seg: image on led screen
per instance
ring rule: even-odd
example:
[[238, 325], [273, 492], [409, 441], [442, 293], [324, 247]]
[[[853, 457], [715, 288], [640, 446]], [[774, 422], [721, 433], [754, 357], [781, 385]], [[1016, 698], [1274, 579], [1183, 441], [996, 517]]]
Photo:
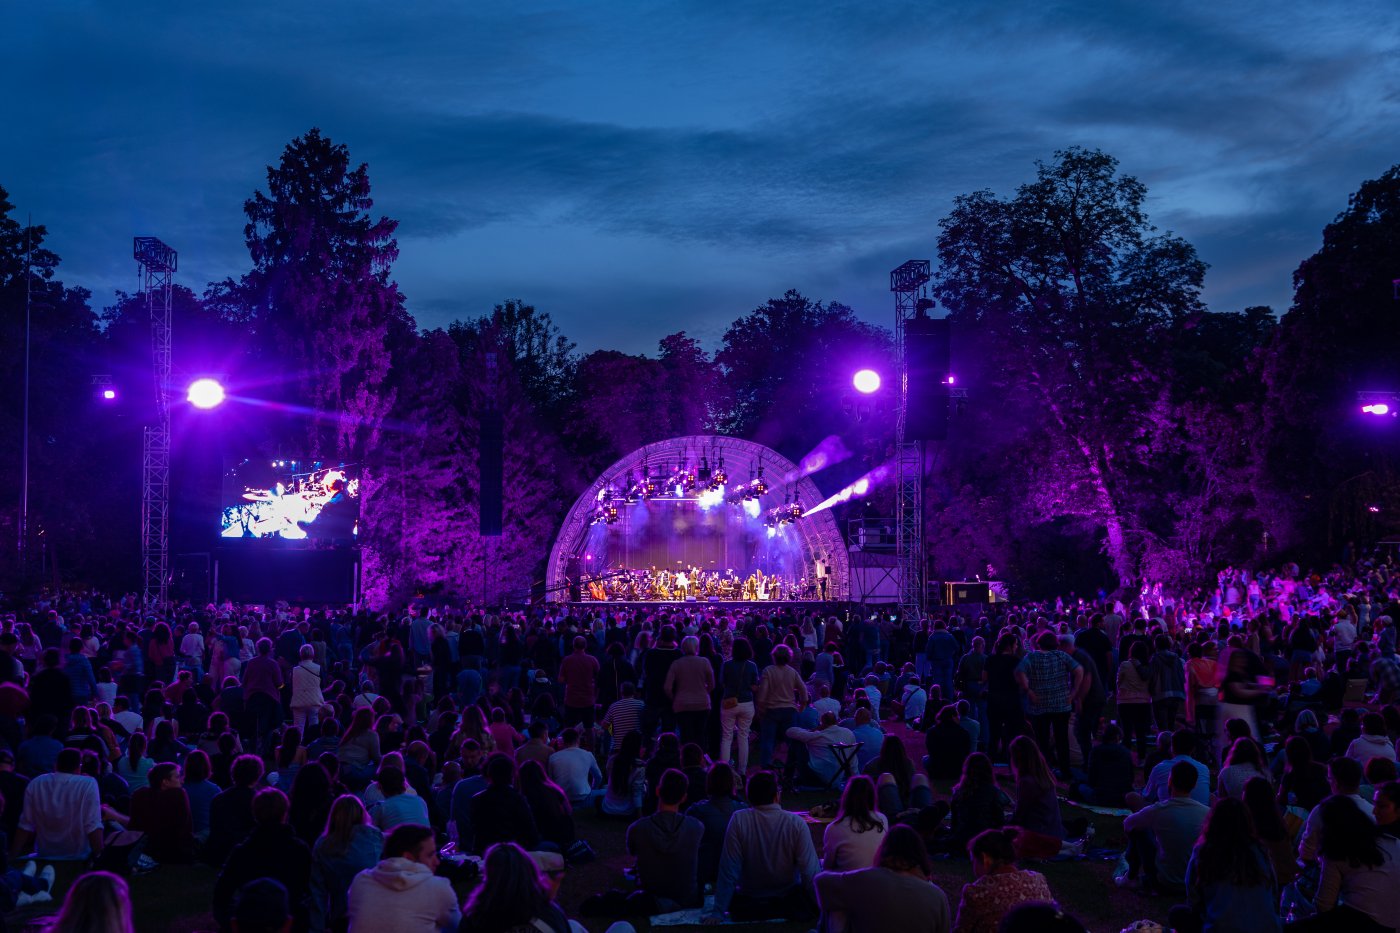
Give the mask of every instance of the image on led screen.
[[360, 484], [358, 464], [316, 460], [243, 460], [225, 472], [220, 527], [220, 539], [289, 541], [321, 546], [351, 546], [358, 536]]

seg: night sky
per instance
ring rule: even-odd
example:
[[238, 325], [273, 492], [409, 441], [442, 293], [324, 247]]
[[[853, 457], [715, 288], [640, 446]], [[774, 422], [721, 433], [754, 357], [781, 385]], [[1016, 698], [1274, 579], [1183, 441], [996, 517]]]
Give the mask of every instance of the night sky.
[[887, 325], [893, 315], [887, 272], [908, 258], [933, 258], [936, 224], [957, 194], [985, 187], [1004, 194], [1032, 176], [1034, 161], [1070, 144], [1104, 148], [1149, 186], [1152, 219], [1193, 242], [1210, 266], [1205, 297], [1214, 310], [1290, 304], [1292, 272], [1359, 184], [1397, 161], [1400, 5], [1390, 2], [1190, 2], [758, 3], [352, 3], [12, 3], [0, 13], [5, 126], [0, 179], [19, 211], [50, 227], [65, 281], [92, 288], [97, 308], [137, 282], [130, 237], [157, 234], [181, 252], [178, 281], [201, 292], [208, 281], [247, 270], [241, 206], [290, 139], [316, 125], [369, 165], [378, 212], [400, 220], [397, 277], [421, 326], [480, 315], [510, 296], [547, 310], [580, 347], [652, 352], [662, 335], [683, 328], [714, 348], [729, 321], [789, 288], [850, 304], [865, 318]]

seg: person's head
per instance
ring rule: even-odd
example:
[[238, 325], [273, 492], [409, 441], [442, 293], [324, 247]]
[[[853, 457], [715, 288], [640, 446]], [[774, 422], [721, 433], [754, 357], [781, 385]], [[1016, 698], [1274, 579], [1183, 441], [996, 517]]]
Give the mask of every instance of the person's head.
[[1379, 844], [1381, 832], [1376, 822], [1362, 811], [1355, 801], [1349, 797], [1338, 794], [1329, 797], [1320, 804], [1321, 830], [1319, 853], [1323, 857], [1332, 861], [1349, 863], [1353, 867], [1379, 867], [1385, 859]]
[[967, 846], [975, 877], [1014, 868], [1016, 860], [1014, 842], [1017, 834], [1014, 828], [987, 829], [973, 838]]
[[1365, 783], [1374, 787], [1396, 779], [1397, 775], [1397, 765], [1396, 761], [1378, 756], [1374, 756], [1366, 762], [1363, 768]]
[[772, 658], [774, 663], [779, 666], [786, 666], [791, 662], [792, 656], [792, 650], [785, 645], [781, 644], [774, 647], [772, 654]]
[[1288, 837], [1276, 799], [1273, 786], [1266, 777], [1258, 776], [1249, 779], [1244, 786], [1243, 799], [1253, 821], [1255, 830], [1260, 839], [1272, 841], [1282, 840]]
[[1225, 730], [1227, 744], [1233, 744], [1233, 742], [1241, 738], [1251, 737], [1253, 729], [1247, 720], [1236, 718], [1232, 718], [1226, 721]]
[[1189, 761], [1177, 761], [1171, 768], [1169, 774], [1169, 789], [1171, 796], [1180, 797], [1189, 796], [1194, 790], [1199, 780], [1199, 773], [1195, 765]]
[[347, 848], [356, 827], [369, 824], [368, 813], [359, 798], [351, 794], [345, 794], [337, 798], [331, 806], [323, 833], [323, 837], [334, 852], [342, 852]]
[[563, 730], [560, 735], [560, 739], [564, 747], [569, 748], [575, 747], [579, 744], [580, 738], [580, 734], [578, 728], [570, 727]]
[[1400, 781], [1391, 780], [1377, 786], [1374, 801], [1374, 817], [1377, 824], [1381, 826], [1392, 826], [1400, 823]]
[[58, 752], [55, 764], [55, 770], [61, 773], [72, 774], [79, 773], [82, 759], [81, 750], [74, 748], [64, 748]]
[[258, 826], [268, 826], [280, 824], [285, 821], [289, 807], [288, 799], [283, 792], [275, 788], [264, 788], [255, 794], [251, 806], [254, 823]]
[[1115, 724], [1111, 723], [1104, 727], [1102, 735], [1102, 743], [1106, 745], [1119, 744], [1122, 740], [1122, 728]]
[[48, 929], [57, 933], [128, 933], [133, 929], [130, 899], [127, 883], [120, 876], [104, 871], [93, 871], [79, 876], [70, 887], [59, 912]]
[[580, 654], [586, 652], [587, 648], [587, 639], [582, 636], [575, 636], [572, 641], [572, 647], [574, 652]]
[[1386, 734], [1386, 726], [1384, 718], [1381, 714], [1374, 712], [1368, 712], [1362, 717], [1361, 726], [1362, 734], [1368, 736], [1384, 737]]
[[1054, 781], [1044, 757], [1033, 739], [1025, 735], [1014, 738], [1008, 751], [1012, 769], [1017, 781], [1029, 779], [1047, 787], [1052, 786]]
[[231, 777], [234, 785], [240, 787], [252, 787], [261, 779], [264, 773], [264, 766], [262, 761], [257, 755], [245, 754], [238, 757], [234, 762], [231, 769]]
[[877, 810], [875, 782], [869, 777], [864, 775], [857, 775], [849, 780], [842, 795], [838, 820], [847, 820], [858, 833], [878, 829], [879, 823], [875, 815]]
[[402, 858], [427, 866], [429, 870], [435, 872], [440, 864], [434, 833], [431, 827], [419, 824], [405, 823], [394, 827], [386, 838], [381, 855], [381, 859]]
[[886, 870], [909, 874], [926, 879], [931, 874], [932, 864], [923, 840], [915, 830], [906, 825], [899, 824], [894, 826], [885, 834], [879, 845], [875, 858], [875, 865]]
[[1256, 741], [1251, 738], [1242, 738], [1236, 740], [1230, 749], [1226, 766], [1247, 765], [1253, 766], [1257, 770], [1262, 770], [1262, 761], [1259, 747]]
[[1190, 756], [1196, 748], [1196, 738], [1193, 732], [1185, 729], [1181, 729], [1173, 733], [1171, 739], [1171, 750], [1173, 757]]
[[990, 758], [986, 754], [979, 752], [973, 752], [965, 758], [961, 778], [953, 791], [955, 796], [965, 795], [984, 787], [994, 786], [995, 781], [993, 766]]
[[776, 775], [772, 771], [760, 770], [748, 778], [747, 791], [749, 802], [752, 806], [764, 806], [777, 803], [779, 798], [779, 788]]
[[1047, 630], [1039, 635], [1036, 640], [1036, 646], [1039, 651], [1053, 651], [1058, 647], [1059, 639], [1055, 633]]
[[684, 655], [693, 656], [698, 654], [700, 645], [699, 638], [695, 636], [686, 636], [681, 642], [681, 649]]
[[1328, 766], [1330, 787], [1335, 795], [1354, 795], [1358, 792], [1363, 775], [1361, 765], [1353, 759], [1339, 756], [1330, 760]]
[[394, 766], [382, 766], [379, 770], [377, 776], [377, 782], [386, 799], [405, 793], [406, 789], [406, 783], [404, 771]]
[[1287, 739], [1284, 746], [1285, 757], [1287, 768], [1291, 771], [1305, 769], [1313, 762], [1312, 748], [1308, 741], [1301, 736], [1296, 735]]
[[548, 723], [542, 720], [534, 720], [528, 727], [527, 732], [531, 740], [543, 742], [547, 742], [549, 732]]
[[706, 793], [709, 798], [728, 798], [733, 796], [736, 782], [736, 776], [733, 768], [728, 762], [717, 762], [711, 765], [706, 775]]
[[263, 877], [247, 883], [240, 888], [234, 897], [231, 927], [233, 933], [285, 933], [291, 929], [292, 919], [287, 889], [279, 882], [271, 878]]
[[686, 799], [688, 787], [688, 779], [682, 771], [672, 768], [665, 771], [658, 782], [656, 792], [659, 810], [675, 812]]
[[157, 791], [179, 787], [182, 785], [179, 766], [173, 763], [159, 763], [149, 770], [147, 776], [148, 784], [150, 788]]
[[351, 739], [372, 730], [373, 726], [373, 710], [368, 707], [362, 707], [354, 710], [346, 730], [343, 740]]
[[514, 843], [498, 843], [487, 849], [483, 864], [482, 881], [468, 898], [463, 910], [465, 920], [471, 921], [471, 926], [478, 929], [505, 930], [529, 927], [533, 921], [545, 913], [552, 898], [537, 865], [525, 851]]
[[751, 645], [747, 638], [739, 637], [734, 639], [731, 648], [731, 652], [733, 661], [740, 664], [753, 659], [753, 650]]
[[508, 787], [513, 784], [516, 772], [514, 760], [509, 756], [500, 752], [492, 754], [488, 759], [484, 771], [487, 780], [492, 786]]

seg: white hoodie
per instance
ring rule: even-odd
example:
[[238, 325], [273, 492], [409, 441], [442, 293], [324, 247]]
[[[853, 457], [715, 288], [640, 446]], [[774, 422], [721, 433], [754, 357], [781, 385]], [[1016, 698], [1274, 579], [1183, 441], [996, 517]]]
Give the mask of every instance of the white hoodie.
[[348, 902], [349, 933], [436, 933], [444, 929], [455, 930], [460, 921], [460, 912], [456, 897], [449, 880], [435, 876], [426, 865], [406, 858], [396, 857], [380, 861], [377, 865], [359, 873], [350, 886]]
[[1352, 741], [1347, 748], [1346, 757], [1353, 759], [1364, 767], [1371, 758], [1378, 757], [1393, 761], [1397, 759], [1396, 749], [1392, 746], [1388, 738], [1383, 735], [1373, 735], [1363, 734]]

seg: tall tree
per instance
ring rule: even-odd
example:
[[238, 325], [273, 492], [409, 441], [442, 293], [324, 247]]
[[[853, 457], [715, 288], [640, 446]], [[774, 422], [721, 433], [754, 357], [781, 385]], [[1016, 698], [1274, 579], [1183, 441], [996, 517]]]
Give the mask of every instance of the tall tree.
[[1152, 340], [1187, 315], [1203, 311], [1199, 295], [1205, 267], [1187, 241], [1155, 230], [1143, 210], [1146, 188], [1134, 178], [1120, 173], [1116, 160], [1100, 151], [1074, 148], [1058, 152], [1050, 163], [1037, 163], [1037, 177], [1006, 199], [986, 190], [959, 197], [940, 225], [936, 293], [960, 329], [982, 331], [983, 344], [996, 354], [999, 399], [1019, 406], [1022, 417], [1041, 419], [1043, 462], [1058, 465], [1057, 474], [1046, 475], [1042, 497], [1055, 510], [1089, 519], [1104, 528], [1106, 550], [1120, 585], [1135, 579], [1141, 554], [1135, 527], [1141, 519], [1133, 495], [1140, 478], [1134, 475], [1148, 453], [1141, 413], [1161, 397]]

